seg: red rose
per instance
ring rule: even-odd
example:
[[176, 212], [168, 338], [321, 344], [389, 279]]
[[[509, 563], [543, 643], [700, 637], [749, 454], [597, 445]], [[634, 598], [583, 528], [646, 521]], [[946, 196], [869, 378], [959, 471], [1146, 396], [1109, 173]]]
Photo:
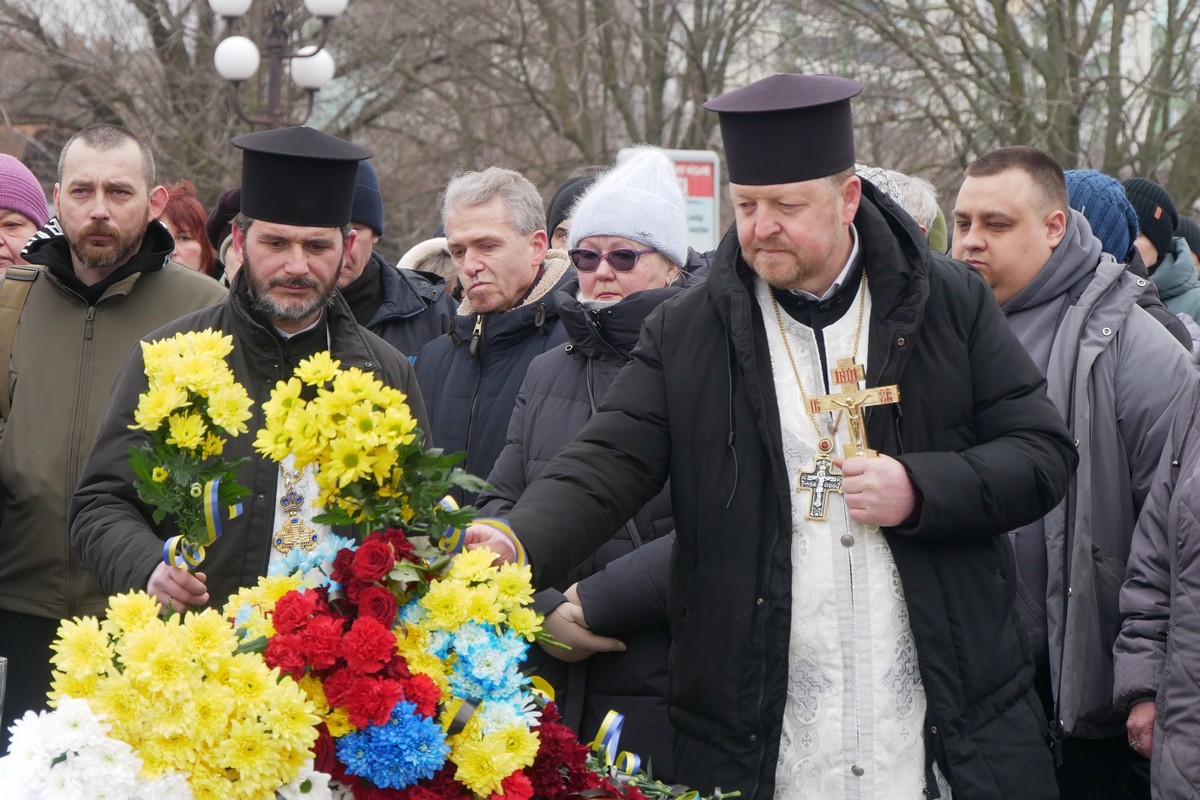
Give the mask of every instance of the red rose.
[[352, 571], [351, 569], [355, 554], [355, 551], [349, 548], [342, 548], [336, 555], [333, 564], [331, 577], [335, 581], [344, 585], [349, 582], [352, 577]]
[[387, 723], [393, 710], [402, 697], [403, 693], [399, 683], [391, 680], [368, 676], [356, 678], [346, 697], [345, 707], [352, 724], [361, 729], [371, 724], [380, 725]]
[[533, 793], [533, 787], [528, 777], [522, 771], [517, 771], [504, 778], [501, 785], [501, 791], [492, 795], [492, 800], [529, 800]]
[[384, 533], [386, 540], [391, 544], [396, 561], [405, 560], [418, 561], [414, 556], [414, 547], [402, 529], [394, 528], [389, 528]]
[[389, 628], [373, 618], [359, 617], [343, 637], [341, 643], [341, 653], [349, 669], [358, 674], [371, 674], [380, 670], [391, 661], [396, 645], [396, 638]]
[[381, 587], [372, 585], [363, 589], [358, 598], [358, 610], [360, 618], [364, 617], [376, 620], [389, 630], [393, 627], [397, 611], [397, 602], [390, 591]]
[[326, 615], [313, 617], [305, 629], [303, 639], [304, 652], [309, 666], [315, 670], [329, 669], [335, 665], [340, 657], [345, 625], [344, 619]]
[[437, 712], [437, 707], [440, 697], [440, 691], [436, 683], [426, 675], [418, 673], [401, 682], [404, 692], [404, 699], [414, 704], [419, 715], [432, 718]]
[[294, 679], [298, 679], [305, 673], [307, 664], [304, 654], [304, 638], [298, 634], [277, 634], [269, 639], [264, 654], [264, 661], [268, 666], [279, 668], [282, 673], [289, 675]]
[[395, 557], [391, 547], [387, 542], [380, 539], [368, 539], [355, 552], [351, 568], [353, 576], [363, 581], [373, 582], [378, 581], [390, 572], [395, 562]]
[[334, 741], [326, 725], [323, 721], [317, 725], [317, 738], [313, 746], [314, 762], [314, 770], [328, 774], [332, 774], [336, 768], [338, 762], [336, 757]]

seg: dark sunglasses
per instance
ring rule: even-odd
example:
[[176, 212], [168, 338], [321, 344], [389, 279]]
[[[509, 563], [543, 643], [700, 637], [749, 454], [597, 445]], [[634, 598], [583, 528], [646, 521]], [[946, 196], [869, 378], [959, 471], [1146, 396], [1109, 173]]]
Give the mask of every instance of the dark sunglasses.
[[654, 248], [638, 250], [640, 249], [621, 248], [602, 253], [586, 249], [576, 248], [568, 251], [569, 258], [577, 270], [584, 272], [591, 272], [597, 270], [602, 260], [606, 260], [615, 271], [624, 272], [632, 270], [641, 256], [655, 252]]

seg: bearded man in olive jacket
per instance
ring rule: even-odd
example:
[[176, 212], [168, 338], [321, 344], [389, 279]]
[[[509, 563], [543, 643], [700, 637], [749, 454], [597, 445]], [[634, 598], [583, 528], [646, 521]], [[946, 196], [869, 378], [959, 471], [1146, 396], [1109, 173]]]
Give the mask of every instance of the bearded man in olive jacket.
[[[358, 367], [405, 393], [411, 411], [423, 431], [428, 429], [423, 403], [407, 358], [359, 324], [335, 287], [344, 254], [354, 235], [348, 224], [357, 162], [371, 154], [363, 148], [305, 127], [247, 134], [233, 141], [244, 150], [242, 212], [235, 221], [233, 246], [244, 261], [225, 303], [185, 317], [145, 337], [149, 341], [208, 328], [233, 335], [229, 366], [254, 403], [248, 433], [229, 439], [223, 455], [229, 460], [250, 456], [237, 479], [253, 493], [242, 502], [244, 513], [224, 525], [222, 535], [208, 548], [196, 574], [164, 563], [162, 542], [174, 534], [169, 516], [160, 526], [151, 522], [152, 510], [138, 499], [128, 461], [129, 448], [149, 441], [144, 431], [130, 430], [139, 395], [148, 387], [140, 346], [134, 348], [120, 373], [106, 419], [71, 505], [71, 540], [86, 565], [109, 593], [145, 589], [167, 607], [222, 606], [233, 593], [265, 574], [273, 552], [273, 533], [280, 523], [277, 508], [281, 466], [253, 453], [254, 432], [263, 426], [263, 405], [278, 381], [287, 380], [301, 360], [327, 349], [343, 368]], [[301, 513], [312, 516], [311, 501]]]
[[103, 613], [107, 597], [68, 546], [67, 504], [103, 420], [107, 400], [127, 350], [148, 332], [180, 316], [220, 301], [227, 293], [218, 283], [169, 259], [175, 245], [166, 228], [156, 221], [166, 202], [166, 189], [156, 185], [153, 154], [148, 145], [124, 128], [103, 124], [87, 127], [71, 137], [62, 149], [54, 195], [56, 214], [27, 245], [22, 257], [32, 266], [11, 265], [0, 293], [7, 299], [26, 289], [3, 375], [12, 395], [0, 448], [0, 655], [8, 659], [7, 685], [0, 722], [0, 755], [7, 751], [9, 725], [29, 710], [43, 708], [51, 682], [50, 647], [62, 618]]
[[[854, 81], [828, 76], [775, 75], [708, 103], [720, 114], [737, 225], [719, 247], [706, 283], [685, 291], [648, 317], [632, 359], [583, 431], [526, 491], [507, 517], [542, 586], [551, 583], [580, 561], [670, 477], [677, 534], [668, 597], [672, 634], [670, 715], [676, 730], [676, 779], [702, 789], [740, 790], [747, 800], [802, 797], [954, 797], [972, 800], [1048, 800], [1057, 796], [1044, 716], [1033, 688], [1033, 664], [1014, 609], [1015, 565], [1006, 531], [1045, 513], [1062, 497], [1075, 462], [1073, 447], [1035, 366], [1007, 328], [986, 283], [962, 264], [931, 254], [912, 218], [855, 175], [849, 100], [862, 89]], [[835, 458], [842, 495], [826, 488], [824, 509], [816, 501], [823, 453], [843, 452], [848, 426], [836, 413], [813, 413], [809, 400], [834, 390], [827, 378], [838, 356], [864, 362], [867, 387], [898, 386], [899, 401], [867, 410], [864, 430], [878, 457]], [[481, 523], [468, 530], [468, 546], [489, 546], [508, 559], [519, 552], [514, 537]]]

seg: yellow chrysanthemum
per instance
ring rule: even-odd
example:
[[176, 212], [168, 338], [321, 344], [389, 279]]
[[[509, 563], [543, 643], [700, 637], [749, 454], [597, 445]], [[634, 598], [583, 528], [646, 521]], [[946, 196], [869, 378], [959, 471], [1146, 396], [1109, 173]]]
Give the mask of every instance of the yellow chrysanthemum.
[[513, 563], [508, 563], [501, 566], [497, 571], [494, 580], [498, 595], [498, 601], [506, 612], [532, 603], [533, 591], [531, 583], [532, 577], [531, 568], [527, 565], [520, 565]]
[[134, 424], [130, 425], [130, 429], [142, 429], [152, 432], [160, 428], [164, 420], [175, 411], [190, 406], [188, 395], [184, 388], [171, 384], [152, 384], [140, 397], [134, 413]]
[[371, 475], [374, 458], [360, 448], [350, 437], [334, 440], [329, 461], [321, 466], [327, 480], [337, 482], [338, 487], [343, 488], [358, 480]]
[[445, 579], [431, 584], [426, 594], [420, 600], [420, 604], [428, 611], [427, 626], [432, 630], [453, 630], [469, 621], [467, 587], [460, 581]]
[[496, 587], [491, 584], [480, 584], [469, 588], [466, 600], [467, 618], [473, 621], [486, 624], [500, 624], [506, 619], [504, 611], [498, 602]]
[[455, 555], [451, 561], [446, 575], [447, 579], [473, 583], [487, 580], [497, 574], [492, 564], [496, 556], [489, 551], [480, 549], [474, 550], [465, 550]]
[[248, 430], [246, 423], [251, 417], [250, 410], [252, 403], [244, 388], [240, 384], [232, 383], [222, 383], [209, 394], [207, 411], [209, 417], [215, 425], [223, 429], [231, 436], [235, 436]]
[[234, 630], [224, 618], [214, 610], [207, 609], [201, 612], [187, 614], [184, 621], [183, 634], [188, 654], [199, 663], [206, 672], [214, 672], [219, 669], [223, 660], [228, 658], [238, 644]]
[[183, 449], [198, 451], [203, 445], [207, 429], [202, 416], [197, 413], [188, 413], [184, 414], [171, 414], [168, 419], [169, 433], [165, 443]]
[[504, 778], [521, 768], [532, 765], [537, 751], [538, 739], [536, 734], [524, 728], [513, 727], [496, 734], [476, 738], [471, 725], [455, 739], [452, 758], [458, 766], [454, 777], [477, 795], [487, 796], [498, 791]]
[[340, 366], [340, 361], [333, 359], [328, 351], [322, 351], [300, 362], [294, 373], [295, 377], [308, 385], [321, 385], [332, 380]]
[[221, 383], [227, 368], [224, 362], [205, 353], [190, 351], [181, 354], [174, 367], [176, 383], [203, 397], [207, 397], [212, 390]]
[[99, 622], [96, 617], [85, 617], [74, 620], [64, 620], [59, 626], [57, 639], [50, 647], [55, 653], [50, 660], [60, 672], [80, 678], [90, 673], [106, 674], [112, 666], [115, 653], [108, 636], [102, 632]]
[[136, 591], [113, 596], [109, 598], [105, 619], [101, 624], [101, 629], [111, 636], [118, 636], [126, 632], [133, 631], [159, 622], [159, 603], [144, 591]]
[[268, 418], [286, 416], [293, 408], [302, 407], [305, 402], [300, 398], [304, 387], [299, 378], [293, 377], [285, 381], [278, 381], [272, 391], [269, 399], [262, 406], [264, 415]]
[[344, 708], [338, 708], [331, 711], [323, 717], [330, 733], [334, 738], [338, 738], [354, 732], [357, 728], [349, 721], [349, 712]]
[[102, 682], [99, 673], [76, 675], [69, 675], [59, 672], [54, 672], [49, 695], [53, 698], [49, 704], [52, 707], [57, 707], [57, 698], [64, 696], [79, 698], [91, 697]]
[[521, 607], [509, 611], [507, 623], [514, 633], [532, 642], [543, 627], [543, 617], [531, 608]]
[[206, 436], [201, 449], [201, 457], [205, 459], [222, 455], [226, 442], [225, 438], [211, 432]]

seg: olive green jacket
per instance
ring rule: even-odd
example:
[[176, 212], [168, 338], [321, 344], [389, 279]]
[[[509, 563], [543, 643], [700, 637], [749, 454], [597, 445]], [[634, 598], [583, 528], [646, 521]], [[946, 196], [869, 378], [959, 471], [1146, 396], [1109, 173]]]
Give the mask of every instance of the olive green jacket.
[[[107, 598], [68, 544], [68, 504], [97, 435], [119, 370], [131, 348], [149, 332], [185, 314], [221, 301], [227, 292], [216, 281], [168, 260], [173, 244], [153, 230], [134, 257], [146, 263], [141, 269], [108, 287], [93, 306], [65, 285], [48, 266], [38, 266], [16, 330], [8, 376], [13, 405], [0, 444], [0, 609], [48, 618], [101, 613]], [[47, 264], [70, 256], [62, 236], [43, 242], [31, 258]]]

